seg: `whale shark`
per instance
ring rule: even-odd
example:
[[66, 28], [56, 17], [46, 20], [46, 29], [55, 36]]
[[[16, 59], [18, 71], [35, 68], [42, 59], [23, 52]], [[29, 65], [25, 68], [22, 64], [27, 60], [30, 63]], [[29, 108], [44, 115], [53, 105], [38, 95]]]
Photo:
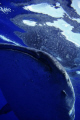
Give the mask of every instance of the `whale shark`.
[[[12, 23], [13, 23], [18, 27], [22, 29], [20, 30], [24, 30], [24, 32], [16, 31], [14, 31], [15, 35], [21, 39], [26, 46], [38, 49], [46, 52], [50, 54], [55, 57], [59, 57], [63, 60], [59, 62], [61, 63], [61, 64], [66, 67], [71, 67], [69, 68], [74, 67], [79, 65], [75, 62], [75, 61], [78, 55], [79, 51], [79, 47], [77, 47], [74, 43], [70, 41], [62, 34], [62, 30], [57, 28], [58, 27], [53, 26], [54, 22], [59, 20], [59, 18], [57, 18], [47, 15], [41, 13], [37, 14], [39, 13], [30, 14], [32, 13], [28, 14], [21, 14], [17, 15], [14, 17], [10, 19]], [[31, 23], [37, 23], [35, 24], [33, 25], [35, 26], [31, 26]], [[50, 23], [52, 25], [47, 25]], [[66, 19], [65, 15], [64, 18], [65, 19]]]
[[[67, 73], [62, 65], [51, 55], [45, 52], [32, 48], [27, 47], [27, 48], [20, 46], [11, 45], [7, 44], [0, 44], [0, 87], [6, 100], [8, 104], [4, 106], [2, 110], [6, 113], [12, 110], [18, 118], [20, 120], [74, 120], [75, 116], [75, 93], [70, 79]], [[8, 105], [9, 109], [6, 109]]]

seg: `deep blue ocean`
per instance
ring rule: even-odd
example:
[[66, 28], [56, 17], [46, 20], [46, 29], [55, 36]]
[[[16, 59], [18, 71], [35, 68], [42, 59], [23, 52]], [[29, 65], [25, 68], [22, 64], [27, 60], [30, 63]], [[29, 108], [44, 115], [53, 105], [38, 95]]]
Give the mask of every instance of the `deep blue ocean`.
[[[80, 120], [80, 0], [0, 0], [0, 41], [1, 45], [3, 43], [20, 46], [27, 47], [35, 48], [46, 52], [50, 54], [54, 57], [60, 62], [67, 72], [70, 78], [74, 88], [75, 94], [75, 120]], [[13, 111], [11, 111], [6, 114], [0, 115], [0, 120], [18, 120]], [[7, 102], [2, 92], [0, 89], [0, 110]]]

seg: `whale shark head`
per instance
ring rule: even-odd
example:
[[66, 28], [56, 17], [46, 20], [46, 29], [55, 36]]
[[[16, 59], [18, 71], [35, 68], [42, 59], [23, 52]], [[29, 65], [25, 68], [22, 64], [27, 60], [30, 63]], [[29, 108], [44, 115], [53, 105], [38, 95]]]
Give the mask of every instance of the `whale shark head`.
[[1, 69], [0, 76], [0, 87], [7, 101], [11, 107], [15, 114], [19, 119], [20, 120], [46, 120], [44, 119], [49, 120], [74, 120], [75, 114], [75, 106], [74, 108], [75, 102], [75, 97], [74, 90], [72, 84], [68, 75], [62, 66], [57, 60], [47, 53], [36, 49], [27, 48], [16, 46], [3, 44], [1, 45], [0, 46], [0, 71]]

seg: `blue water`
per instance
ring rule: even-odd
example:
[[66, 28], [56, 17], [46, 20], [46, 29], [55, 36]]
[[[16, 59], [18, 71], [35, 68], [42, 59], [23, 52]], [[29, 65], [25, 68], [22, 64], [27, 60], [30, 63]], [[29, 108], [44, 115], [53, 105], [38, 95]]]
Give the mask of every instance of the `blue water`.
[[[17, 0], [17, 2], [12, 0], [4, 1], [6, 0], [1, 0], [0, 3], [0, 43], [7, 43], [16, 45], [21, 46], [27, 46], [39, 49], [47, 52], [54, 56], [65, 68], [69, 75], [71, 79], [75, 92], [76, 99], [75, 104], [75, 120], [79, 120], [80, 118], [79, 112], [80, 104], [80, 97], [79, 93], [80, 89], [80, 59], [79, 61], [80, 55], [80, 39], [79, 41], [80, 35], [80, 1], [78, 0], [73, 0], [72, 4], [69, 0], [65, 1], [61, 0], [43, 0], [32, 0], [33, 1], [25, 0]], [[12, 111], [8, 113], [0, 116], [0, 120], [18, 120], [16, 116], [14, 115], [13, 111]], [[2, 91], [0, 91], [0, 110], [7, 102], [3, 95]]]

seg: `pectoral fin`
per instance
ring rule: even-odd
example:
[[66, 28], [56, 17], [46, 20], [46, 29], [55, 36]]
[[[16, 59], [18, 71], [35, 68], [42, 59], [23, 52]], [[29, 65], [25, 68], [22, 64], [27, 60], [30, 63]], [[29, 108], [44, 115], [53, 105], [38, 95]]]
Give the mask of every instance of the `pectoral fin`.
[[6, 114], [11, 111], [12, 111], [10, 106], [7, 102], [6, 106], [5, 104], [0, 111], [0, 115], [5, 114]]

